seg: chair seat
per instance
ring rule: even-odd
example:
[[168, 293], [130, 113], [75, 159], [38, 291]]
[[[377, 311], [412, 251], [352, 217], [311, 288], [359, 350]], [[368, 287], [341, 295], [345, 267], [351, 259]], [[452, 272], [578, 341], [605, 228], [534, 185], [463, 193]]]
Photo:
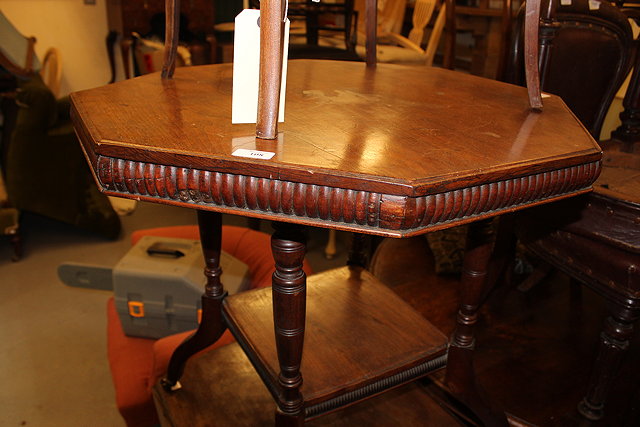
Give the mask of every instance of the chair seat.
[[[377, 60], [383, 63], [387, 63], [419, 65], [425, 65], [426, 61], [425, 55], [419, 52], [398, 46], [388, 45], [379, 45], [377, 48]], [[366, 50], [364, 46], [357, 45], [356, 48], [356, 52], [360, 58], [364, 58], [366, 54]]]
[[[524, 215], [520, 227], [522, 241], [537, 255], [593, 288], [606, 297], [623, 305], [631, 304], [640, 307], [640, 272], [637, 267], [640, 260], [640, 229], [636, 221], [640, 214], [640, 204], [614, 197], [609, 193], [598, 191], [573, 200], [563, 202], [553, 209], [541, 209]], [[558, 214], [562, 212], [573, 212], [575, 217], [571, 218]], [[543, 220], [546, 228], [541, 229], [540, 225]]]

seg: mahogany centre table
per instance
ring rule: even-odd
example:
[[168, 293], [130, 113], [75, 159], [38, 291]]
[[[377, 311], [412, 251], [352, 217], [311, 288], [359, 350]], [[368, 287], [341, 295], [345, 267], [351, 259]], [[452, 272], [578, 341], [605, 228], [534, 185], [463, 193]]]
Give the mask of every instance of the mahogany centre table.
[[[601, 150], [558, 96], [545, 99], [544, 113], [530, 111], [526, 89], [442, 69], [383, 65], [371, 70], [360, 63], [300, 60], [289, 62], [286, 117], [276, 140], [255, 139], [253, 125], [231, 125], [232, 66], [223, 64], [178, 69], [171, 81], [154, 74], [72, 94], [72, 117], [87, 158], [102, 191], [111, 195], [198, 209], [206, 265], [207, 284], [203, 298], [203, 320], [197, 333], [177, 350], [170, 364], [166, 388], [176, 387], [186, 359], [213, 342], [229, 327], [277, 403], [277, 425], [298, 425], [311, 418], [410, 381], [444, 365], [448, 355], [447, 386], [483, 419], [492, 419], [492, 413], [478, 405], [472, 376], [473, 329], [486, 283], [485, 277], [491, 246], [484, 231], [487, 218], [587, 192], [600, 172]], [[352, 266], [309, 277], [309, 298], [301, 266], [306, 245], [295, 226], [305, 225], [401, 238], [465, 223], [472, 223], [462, 279], [462, 293], [457, 329], [450, 341], [366, 271]], [[227, 297], [220, 282], [219, 254], [220, 212], [279, 221], [272, 245], [276, 265], [272, 288]], [[174, 396], [192, 396], [196, 389], [211, 389], [211, 385], [190, 383]], [[238, 149], [274, 154], [270, 159], [238, 157]], [[216, 359], [216, 372], [235, 364]], [[224, 414], [248, 415], [225, 406]]]

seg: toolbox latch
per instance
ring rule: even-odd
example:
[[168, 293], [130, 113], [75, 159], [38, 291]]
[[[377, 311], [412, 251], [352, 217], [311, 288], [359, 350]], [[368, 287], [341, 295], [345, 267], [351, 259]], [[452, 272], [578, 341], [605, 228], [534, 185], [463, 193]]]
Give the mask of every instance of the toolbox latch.
[[128, 301], [128, 305], [129, 315], [133, 317], [140, 318], [145, 316], [144, 309], [144, 304], [143, 302], [135, 301]]

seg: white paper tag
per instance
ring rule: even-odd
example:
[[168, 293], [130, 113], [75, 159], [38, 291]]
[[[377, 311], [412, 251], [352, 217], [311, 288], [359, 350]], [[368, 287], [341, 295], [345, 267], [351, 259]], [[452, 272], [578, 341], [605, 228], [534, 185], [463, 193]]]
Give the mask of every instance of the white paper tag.
[[[260, 15], [260, 11], [256, 9], [245, 9], [235, 18], [233, 79], [232, 114], [232, 123], [236, 124], [243, 123], [256, 123], [257, 117], [260, 51], [260, 29], [258, 25], [258, 19]], [[289, 34], [290, 22], [286, 19], [284, 28], [283, 67], [278, 120], [283, 123], [284, 119]]]
[[245, 149], [236, 149], [232, 154], [232, 156], [249, 158], [269, 160], [277, 153], [272, 152], [268, 152], [255, 150]]
[[589, 9], [592, 10], [597, 10], [600, 8], [601, 2], [597, 0], [589, 0], [588, 5], [589, 3]]
[[561, 0], [560, 3], [563, 6], [570, 6], [572, 4], [572, 0]]

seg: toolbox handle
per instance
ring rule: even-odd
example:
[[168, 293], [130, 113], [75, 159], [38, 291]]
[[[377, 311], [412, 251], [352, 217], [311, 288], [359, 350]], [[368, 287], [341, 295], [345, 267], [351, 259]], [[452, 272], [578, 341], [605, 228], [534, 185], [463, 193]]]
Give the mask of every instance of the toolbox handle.
[[157, 242], [149, 246], [147, 250], [147, 254], [151, 256], [162, 256], [174, 258], [179, 258], [185, 256], [184, 252], [174, 248], [167, 246], [162, 242]]

